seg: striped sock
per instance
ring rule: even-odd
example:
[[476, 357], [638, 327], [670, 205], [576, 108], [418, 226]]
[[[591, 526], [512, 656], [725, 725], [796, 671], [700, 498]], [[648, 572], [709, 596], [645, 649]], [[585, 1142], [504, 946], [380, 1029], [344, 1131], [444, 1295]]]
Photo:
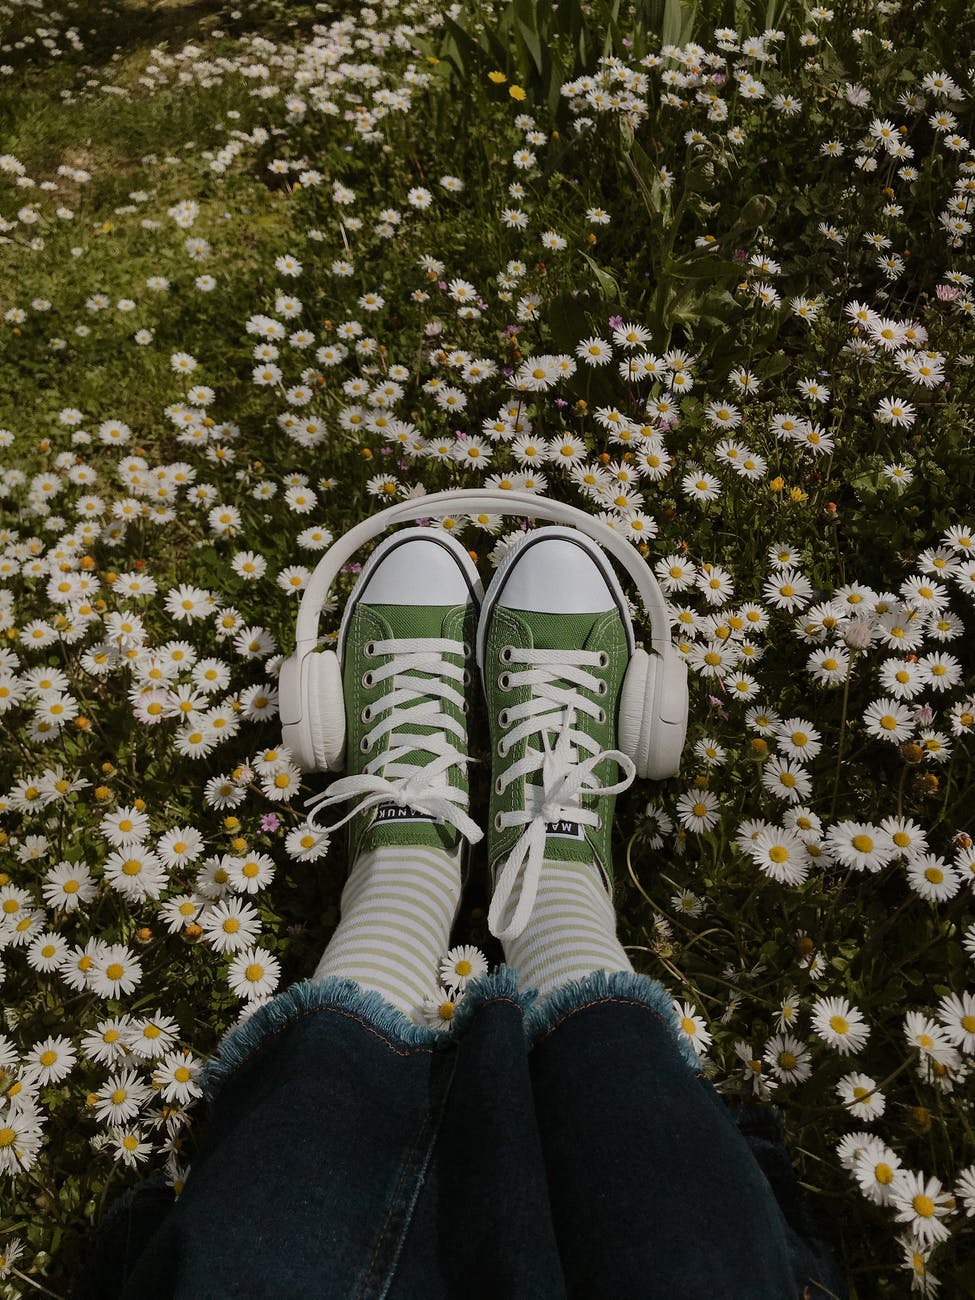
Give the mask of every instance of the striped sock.
[[449, 938], [460, 902], [462, 882], [459, 853], [450, 853], [424, 845], [408, 847], [387, 847], [368, 850], [358, 856], [342, 893], [341, 919], [312, 977], [319, 980], [334, 974], [355, 980], [364, 988], [375, 990], [417, 1023], [423, 1023], [417, 1008], [437, 991], [437, 963], [449, 947]]
[[544, 859], [534, 907], [527, 925], [521, 935], [503, 942], [505, 961], [517, 969], [523, 987], [537, 987], [540, 997], [568, 981], [580, 979], [595, 970], [630, 971], [634, 969], [616, 936], [616, 917], [614, 908], [595, 868], [586, 862]]

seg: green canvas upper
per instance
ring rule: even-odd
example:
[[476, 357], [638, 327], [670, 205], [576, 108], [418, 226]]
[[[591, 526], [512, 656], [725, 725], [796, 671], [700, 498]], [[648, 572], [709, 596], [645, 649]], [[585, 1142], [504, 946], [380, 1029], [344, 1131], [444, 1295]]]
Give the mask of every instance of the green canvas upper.
[[[382, 711], [367, 722], [361, 716], [364, 707], [380, 708], [383, 697], [393, 690], [392, 677], [370, 686], [363, 682], [364, 675], [389, 663], [392, 655], [366, 654], [366, 647], [373, 642], [394, 639], [443, 638], [457, 642], [456, 652], [445, 653], [446, 662], [472, 670], [477, 611], [473, 604], [447, 606], [372, 605], [362, 602], [355, 607], [346, 631], [342, 657], [347, 736], [346, 747], [346, 775], [360, 775], [379, 752], [395, 744], [396, 730], [380, 738], [369, 752], [362, 753], [361, 741], [383, 716]], [[356, 814], [350, 822], [350, 862], [366, 849], [423, 844], [452, 851], [458, 849], [462, 836], [450, 823], [385, 802]], [[469, 794], [467, 775], [459, 764], [449, 769], [448, 784]], [[432, 762], [434, 751], [416, 748], [401, 760], [423, 766]], [[442, 711], [467, 726], [466, 712], [448, 700], [440, 700]], [[402, 731], [412, 735], [435, 734], [436, 728], [405, 721]], [[446, 732], [454, 747], [466, 754], [465, 741]], [[417, 679], [429, 679], [432, 674], [416, 672]], [[455, 689], [463, 693], [465, 688], [458, 682]], [[460, 806], [467, 809], [467, 797]]]
[[[489, 863], [494, 879], [525, 829], [521, 827], [496, 828], [497, 815], [526, 807], [526, 784], [540, 784], [540, 770], [514, 779], [502, 793], [498, 793], [497, 777], [525, 754], [530, 741], [534, 749], [542, 749], [541, 735], [535, 733], [512, 744], [504, 757], [498, 755], [498, 742], [515, 726], [503, 727], [498, 714], [531, 698], [534, 689], [528, 684], [505, 690], [499, 682], [505, 673], [526, 671], [529, 666], [505, 662], [500, 653], [507, 646], [536, 649], [603, 652], [607, 660], [605, 667], [587, 665], [586, 671], [606, 683], [603, 695], [572, 686], [604, 710], [603, 722], [576, 711], [570, 727], [593, 738], [600, 750], [616, 749], [616, 718], [620, 691], [629, 660], [626, 632], [618, 611], [576, 614], [524, 612], [497, 604], [490, 609], [483, 672], [492, 750], [493, 781], [488, 829]], [[586, 861], [597, 865], [611, 894], [613, 875], [611, 841], [615, 795], [580, 794], [580, 807], [597, 811], [602, 821], [599, 826], [548, 825], [543, 854], [548, 859]], [[600, 785], [611, 786], [619, 780], [619, 766], [613, 758], [606, 758], [594, 765], [593, 776]], [[563, 711], [554, 711], [549, 739], [554, 745]], [[584, 760], [589, 755], [580, 748], [577, 757]], [[567, 686], [565, 679], [554, 678], [556, 685]]]

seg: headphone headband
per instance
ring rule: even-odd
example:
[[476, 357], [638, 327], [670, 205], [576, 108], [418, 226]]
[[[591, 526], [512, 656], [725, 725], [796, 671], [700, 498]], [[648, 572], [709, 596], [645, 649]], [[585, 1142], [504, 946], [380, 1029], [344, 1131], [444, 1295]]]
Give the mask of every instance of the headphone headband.
[[665, 599], [649, 567], [636, 553], [632, 544], [624, 540], [607, 525], [576, 507], [515, 490], [470, 489], [443, 491], [397, 503], [358, 524], [331, 546], [316, 567], [303, 594], [296, 622], [296, 656], [317, 647], [320, 610], [336, 577], [344, 565], [366, 542], [395, 525], [429, 517], [442, 517], [455, 513], [481, 512], [539, 518], [573, 526], [602, 545], [621, 563], [635, 583], [651, 622], [651, 645], [660, 654], [670, 643], [670, 622]]

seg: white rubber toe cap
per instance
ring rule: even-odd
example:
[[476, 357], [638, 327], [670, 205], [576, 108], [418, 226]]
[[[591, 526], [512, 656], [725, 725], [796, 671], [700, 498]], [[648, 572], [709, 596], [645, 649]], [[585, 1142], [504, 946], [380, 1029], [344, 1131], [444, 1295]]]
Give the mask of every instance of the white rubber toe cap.
[[440, 606], [463, 604], [472, 598], [471, 584], [449, 548], [437, 539], [411, 538], [389, 547], [357, 596], [370, 604]]
[[556, 537], [543, 537], [529, 542], [514, 556], [512, 565], [497, 599], [498, 604], [507, 608], [547, 613], [598, 613], [617, 609], [619, 603], [603, 569], [589, 550], [596, 545], [583, 536], [580, 541]]

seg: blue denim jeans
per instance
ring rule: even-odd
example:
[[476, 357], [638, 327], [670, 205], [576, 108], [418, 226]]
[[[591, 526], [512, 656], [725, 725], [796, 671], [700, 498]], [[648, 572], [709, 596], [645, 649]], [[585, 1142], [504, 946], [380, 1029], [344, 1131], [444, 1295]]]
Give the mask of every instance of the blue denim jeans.
[[88, 1272], [75, 1293], [76, 1300], [226, 1300], [477, 1300], [645, 1300], [769, 1300], [846, 1295], [826, 1249], [817, 1238], [770, 1112], [758, 1112], [766, 1133], [744, 1130], [697, 1069], [693, 1052], [673, 1025], [669, 994], [655, 981], [639, 974], [597, 972], [540, 1000], [534, 990], [521, 991], [513, 968], [502, 966], [471, 986], [446, 1034], [418, 1027], [380, 997], [339, 976], [292, 986], [228, 1035], [204, 1075], [209, 1114], [204, 1141], [179, 1200], [159, 1182], [142, 1184], [113, 1207], [99, 1233]]

